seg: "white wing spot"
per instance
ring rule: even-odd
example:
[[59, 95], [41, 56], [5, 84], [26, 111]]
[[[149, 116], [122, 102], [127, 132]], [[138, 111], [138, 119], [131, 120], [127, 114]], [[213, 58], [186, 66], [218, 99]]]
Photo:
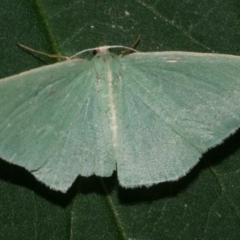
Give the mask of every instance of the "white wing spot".
[[177, 60], [169, 60], [166, 62], [173, 63], [177, 62]]
[[9, 160], [9, 162], [13, 162], [13, 161], [17, 155], [15, 152]]

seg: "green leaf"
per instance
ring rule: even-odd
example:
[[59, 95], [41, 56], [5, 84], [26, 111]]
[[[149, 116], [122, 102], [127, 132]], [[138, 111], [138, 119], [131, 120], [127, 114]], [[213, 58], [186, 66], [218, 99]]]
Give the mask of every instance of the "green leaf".
[[[160, 184], [148, 189], [144, 188], [129, 190], [119, 187], [115, 176], [102, 179], [96, 177], [79, 178], [66, 195], [53, 192], [38, 182], [25, 170], [2, 161], [0, 163], [0, 227], [0, 239], [135, 239], [238, 239], [240, 235], [239, 213], [240, 203], [240, 180], [239, 165], [240, 151], [239, 146], [240, 134], [236, 133], [224, 143], [205, 154], [198, 165], [187, 176], [176, 182]], [[240, 55], [239, 34], [239, 3], [235, 1], [200, 1], [177, 1], [154, 2], [148, 1], [111, 1], [107, 2], [91, 1], [28, 1], [9, 1], [5, 0], [0, 2], [0, 33], [1, 52], [0, 65], [0, 78], [5, 77], [56, 61], [34, 54], [28, 54], [16, 45], [17, 41], [32, 48], [51, 53], [59, 53], [70, 55], [87, 48], [102, 45], [130, 45], [141, 33], [141, 41], [137, 50], [146, 51], [173, 50], [222, 53]]]

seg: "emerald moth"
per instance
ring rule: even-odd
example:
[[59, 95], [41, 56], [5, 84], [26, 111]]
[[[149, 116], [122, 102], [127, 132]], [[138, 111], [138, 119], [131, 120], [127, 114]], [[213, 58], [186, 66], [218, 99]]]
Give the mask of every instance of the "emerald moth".
[[157, 183], [176, 180], [183, 176], [194, 167], [203, 153], [212, 147], [221, 143], [224, 139], [237, 130], [240, 124], [240, 57], [229, 55], [185, 52], [159, 52], [133, 53], [120, 57], [108, 51], [108, 47], [100, 47], [97, 54], [90, 60], [78, 59], [73, 59], [31, 70], [9, 77], [0, 80], [0, 157], [8, 162], [21, 166], [29, 171], [39, 180], [51, 188], [59, 191], [66, 192], [78, 176], [90, 176], [94, 174], [98, 176], [109, 177], [116, 169], [120, 185], [127, 188], [142, 186], [150, 186]]

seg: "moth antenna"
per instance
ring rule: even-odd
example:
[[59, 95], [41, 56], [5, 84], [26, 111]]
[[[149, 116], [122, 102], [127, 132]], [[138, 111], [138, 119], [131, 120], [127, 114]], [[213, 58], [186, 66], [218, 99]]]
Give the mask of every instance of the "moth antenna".
[[50, 57], [51, 58], [63, 58], [67, 60], [70, 59], [68, 56], [59, 55], [55, 54], [50, 54], [40, 51], [33, 49], [22, 44], [18, 42], [16, 43], [22, 48], [28, 51], [40, 54], [46, 56]]
[[130, 47], [123, 46], [119, 45], [116, 45], [112, 46], [104, 46], [93, 48], [86, 49], [79, 52], [69, 57], [71, 59], [77, 57], [77, 56], [89, 51], [104, 52], [108, 50], [109, 49], [118, 48], [122, 48], [127, 49], [131, 51], [138, 52], [137, 50]]
[[121, 57], [126, 54], [128, 53], [126, 52], [132, 51], [133, 48], [134, 49], [134, 51], [137, 46], [140, 40], [141, 36], [140, 34], [133, 44], [131, 44], [129, 48], [131, 49], [127, 49], [126, 49], [122, 51], [121, 52], [119, 55]]

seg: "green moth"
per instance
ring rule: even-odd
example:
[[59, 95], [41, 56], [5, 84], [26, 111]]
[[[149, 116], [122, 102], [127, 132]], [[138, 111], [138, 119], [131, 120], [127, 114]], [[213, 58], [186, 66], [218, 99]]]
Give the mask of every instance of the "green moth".
[[157, 52], [135, 53], [120, 57], [108, 51], [106, 47], [100, 47], [97, 54], [90, 60], [76, 59], [38, 68], [9, 77], [0, 80], [0, 157], [9, 162], [23, 167], [30, 171], [35, 177], [53, 189], [66, 192], [70, 187], [78, 175], [87, 176], [94, 175], [108, 177], [116, 170], [120, 184], [124, 187], [148, 186], [161, 182], [176, 180], [185, 175], [199, 160], [202, 154], [212, 147], [220, 143], [240, 126], [240, 57], [228, 55], [181, 52]]

